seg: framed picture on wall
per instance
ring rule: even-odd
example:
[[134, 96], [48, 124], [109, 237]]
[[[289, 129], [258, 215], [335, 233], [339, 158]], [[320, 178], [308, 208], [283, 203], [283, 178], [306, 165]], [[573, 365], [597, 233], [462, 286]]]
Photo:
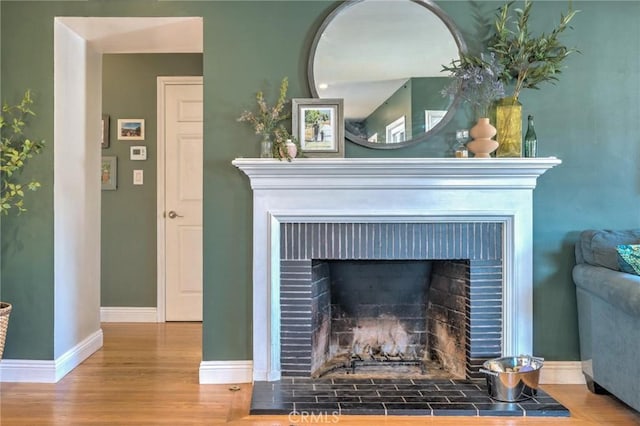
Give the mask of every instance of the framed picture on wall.
[[117, 190], [117, 156], [103, 156], [101, 166], [101, 186], [102, 190]]
[[101, 145], [102, 149], [109, 148], [109, 124], [110, 120], [109, 115], [103, 113], [102, 118], [102, 130]]
[[145, 136], [145, 119], [118, 119], [118, 140], [144, 140]]
[[292, 99], [292, 133], [298, 139], [302, 152], [309, 157], [344, 157], [344, 132], [343, 99]]

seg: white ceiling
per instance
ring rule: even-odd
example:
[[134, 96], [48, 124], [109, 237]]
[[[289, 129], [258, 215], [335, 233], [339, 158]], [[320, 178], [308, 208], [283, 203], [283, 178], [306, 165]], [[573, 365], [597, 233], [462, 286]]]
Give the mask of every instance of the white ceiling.
[[203, 53], [203, 22], [202, 17], [60, 17], [56, 19], [86, 40], [93, 48], [102, 53]]
[[[411, 77], [442, 76], [441, 66], [450, 62], [458, 53], [457, 45], [443, 22], [426, 8], [413, 2], [393, 0], [372, 0], [359, 3], [342, 11], [330, 24], [317, 47], [316, 57], [323, 57], [322, 65], [314, 66], [315, 84], [325, 83], [329, 88], [318, 90], [319, 96], [325, 98], [343, 98], [345, 118], [366, 117], [387, 99]], [[203, 53], [203, 19], [199, 17], [58, 17], [58, 21], [86, 40], [93, 48], [102, 53]]]

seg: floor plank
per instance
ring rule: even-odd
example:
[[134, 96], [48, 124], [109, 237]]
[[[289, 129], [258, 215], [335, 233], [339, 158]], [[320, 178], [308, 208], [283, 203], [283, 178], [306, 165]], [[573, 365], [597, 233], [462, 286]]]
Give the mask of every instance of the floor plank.
[[198, 370], [201, 357], [201, 325], [196, 323], [136, 324], [104, 323], [103, 327], [104, 335], [104, 347], [56, 384], [0, 383], [0, 425], [133, 425], [137, 424], [160, 425], [209, 425], [226, 424], [244, 426], [283, 426], [313, 424], [337, 424], [342, 426], [401, 425], [547, 425], [640, 425], [640, 415], [611, 396], [593, 395], [582, 385], [545, 385], [541, 387], [571, 410], [571, 418], [523, 418], [405, 417], [342, 416], [336, 418], [331, 415], [311, 417], [291, 416], [248, 416], [251, 396], [251, 385], [241, 384], [238, 391], [229, 385], [198, 385]]

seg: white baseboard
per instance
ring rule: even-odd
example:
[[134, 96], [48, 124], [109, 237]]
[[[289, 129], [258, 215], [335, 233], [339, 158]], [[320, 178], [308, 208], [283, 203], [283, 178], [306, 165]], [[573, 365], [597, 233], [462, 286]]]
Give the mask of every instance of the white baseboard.
[[[203, 361], [200, 365], [199, 384], [219, 384], [248, 383], [252, 382], [253, 371], [252, 361]], [[540, 376], [540, 384], [585, 384], [585, 380], [582, 373], [580, 361], [545, 361]]]
[[0, 362], [0, 382], [17, 382], [40, 383], [56, 383], [91, 355], [103, 346], [103, 334], [101, 329], [96, 332], [55, 360], [19, 360], [5, 359]]
[[157, 307], [100, 307], [100, 318], [101, 322], [151, 322], [153, 323], [158, 322], [157, 313]]
[[540, 373], [540, 384], [585, 384], [585, 381], [580, 361], [545, 361]]
[[202, 361], [200, 365], [199, 376], [199, 384], [224, 384], [247, 383], [251, 383], [253, 374], [253, 361]]
[[[0, 382], [56, 383], [91, 355], [101, 348], [103, 344], [103, 338], [102, 329], [92, 335], [57, 359], [52, 361], [42, 360], [19, 360], [5, 359], [0, 361]], [[251, 383], [253, 379], [253, 361], [202, 361], [199, 370], [199, 384], [222, 384]], [[540, 376], [540, 384], [585, 384], [580, 361], [545, 361]]]

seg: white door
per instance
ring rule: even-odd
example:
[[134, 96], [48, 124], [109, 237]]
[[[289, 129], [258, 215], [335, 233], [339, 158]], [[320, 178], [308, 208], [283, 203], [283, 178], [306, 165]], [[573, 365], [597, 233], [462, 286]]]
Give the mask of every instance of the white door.
[[164, 161], [165, 165], [164, 184], [165, 266], [165, 321], [202, 321], [202, 277], [203, 263], [202, 246], [203, 122], [203, 87], [201, 81], [195, 84], [168, 84], [164, 86], [165, 113], [164, 126]]

